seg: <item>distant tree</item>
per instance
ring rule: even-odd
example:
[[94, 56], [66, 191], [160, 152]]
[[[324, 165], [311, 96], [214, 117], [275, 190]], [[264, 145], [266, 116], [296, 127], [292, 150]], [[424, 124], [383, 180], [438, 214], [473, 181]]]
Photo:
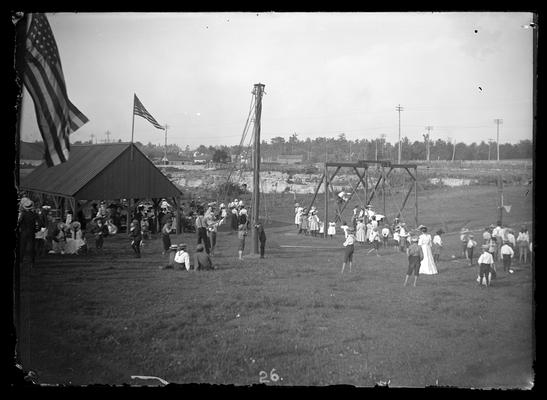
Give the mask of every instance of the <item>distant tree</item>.
[[216, 163], [226, 163], [230, 161], [230, 157], [228, 153], [224, 150], [216, 149], [218, 150], [215, 150], [212, 157], [212, 161]]

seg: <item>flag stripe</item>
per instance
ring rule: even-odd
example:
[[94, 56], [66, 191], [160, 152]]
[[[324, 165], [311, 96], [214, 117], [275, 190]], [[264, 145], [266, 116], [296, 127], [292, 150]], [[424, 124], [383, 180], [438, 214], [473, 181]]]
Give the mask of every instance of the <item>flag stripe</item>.
[[59, 107], [56, 98], [53, 90], [48, 79], [44, 77], [46, 73], [40, 63], [34, 62], [30, 57], [27, 67], [28, 72], [25, 76], [25, 82], [28, 82], [27, 88], [32, 95], [35, 106], [36, 113], [42, 115], [38, 119], [42, 121], [39, 125], [45, 145], [47, 141], [45, 148], [50, 152], [59, 153], [57, 158], [52, 153], [52, 158], [55, 162], [59, 159], [61, 163], [67, 160], [64, 157], [68, 155], [63, 145], [65, 128], [63, 120], [55, 110]]
[[[36, 79], [36, 75], [31, 73], [25, 74], [25, 84], [34, 102], [36, 114], [38, 120], [38, 124], [44, 140], [45, 148], [46, 152], [49, 152], [50, 157], [54, 162], [58, 163], [60, 160], [56, 153], [62, 154], [62, 150], [60, 146], [56, 146], [56, 141], [51, 136], [52, 132], [56, 132], [55, 123], [52, 119], [51, 113], [47, 112], [48, 107], [48, 103], [43, 94], [44, 89], [40, 87], [40, 81]], [[29, 64], [28, 67], [31, 71], [34, 67]]]
[[23, 74], [23, 81], [33, 100], [38, 124], [45, 147], [45, 159], [48, 166], [53, 166], [67, 161], [69, 157], [70, 147], [69, 135], [89, 121], [69, 100], [58, 50], [50, 25], [45, 15], [39, 13], [30, 16], [31, 20], [25, 43], [25, 68]]

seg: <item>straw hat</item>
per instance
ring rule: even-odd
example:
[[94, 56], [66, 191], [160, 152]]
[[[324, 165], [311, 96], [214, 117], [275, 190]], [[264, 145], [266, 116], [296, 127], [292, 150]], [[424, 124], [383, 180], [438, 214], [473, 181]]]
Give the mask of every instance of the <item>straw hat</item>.
[[177, 245], [177, 249], [180, 250], [186, 250], [187, 248], [187, 244], [183, 243], [181, 243]]
[[411, 242], [418, 242], [418, 240], [419, 240], [417, 236], [411, 236]]
[[482, 245], [481, 248], [485, 250], [488, 250], [489, 248], [489, 246], [487, 245]]
[[426, 229], [427, 231], [427, 227], [424, 225], [419, 225], [417, 229], [419, 230], [423, 230]]
[[33, 208], [34, 203], [33, 202], [30, 198], [24, 197], [23, 197], [20, 202], [21, 207], [25, 210], [29, 210]]

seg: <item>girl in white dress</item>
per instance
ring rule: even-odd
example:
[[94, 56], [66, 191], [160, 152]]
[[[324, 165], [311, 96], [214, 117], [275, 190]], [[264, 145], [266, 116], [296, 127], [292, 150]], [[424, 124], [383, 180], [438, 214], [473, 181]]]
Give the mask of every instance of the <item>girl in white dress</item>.
[[71, 225], [70, 236], [66, 238], [66, 242], [65, 253], [68, 254], [78, 254], [79, 250], [84, 247], [86, 243], [83, 237], [80, 223], [78, 221], [74, 221]]
[[424, 257], [422, 261], [421, 261], [419, 273], [429, 275], [437, 274], [438, 273], [433, 257], [431, 249], [432, 240], [431, 235], [427, 233], [427, 227], [421, 225], [417, 228], [423, 233], [419, 237], [418, 244], [422, 249]]
[[333, 238], [333, 237], [336, 233], [336, 223], [334, 222], [329, 222], [328, 224], [328, 228], [327, 233], [332, 240]]

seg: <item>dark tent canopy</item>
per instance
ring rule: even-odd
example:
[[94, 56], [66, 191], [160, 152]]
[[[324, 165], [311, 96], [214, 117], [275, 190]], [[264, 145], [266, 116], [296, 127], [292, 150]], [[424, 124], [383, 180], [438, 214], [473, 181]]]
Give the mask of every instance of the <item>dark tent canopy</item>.
[[49, 196], [64, 204], [65, 199], [69, 202], [69, 206], [76, 214], [78, 201], [87, 200], [116, 199], [151, 199], [172, 198], [178, 203], [177, 199], [183, 194], [133, 143], [107, 143], [102, 144], [72, 145], [69, 160], [62, 164], [48, 168], [45, 163], [39, 166], [29, 174], [21, 181], [20, 189], [40, 196], [44, 195]]

